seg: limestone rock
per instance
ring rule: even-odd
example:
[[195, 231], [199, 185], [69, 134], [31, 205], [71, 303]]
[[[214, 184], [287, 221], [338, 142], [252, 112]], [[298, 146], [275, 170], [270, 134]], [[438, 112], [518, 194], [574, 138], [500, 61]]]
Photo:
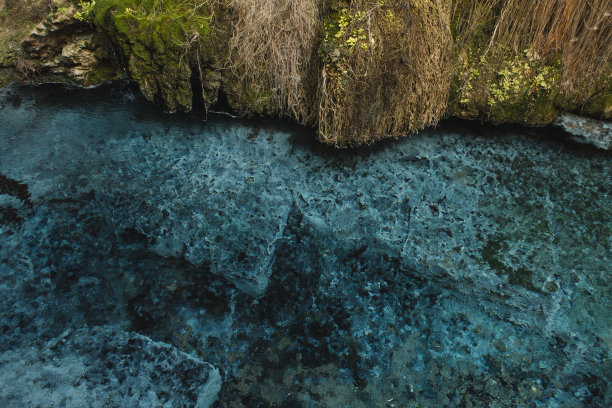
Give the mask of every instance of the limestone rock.
[[554, 124], [564, 129], [569, 135], [571, 139], [578, 142], [592, 145], [605, 150], [612, 150], [612, 122], [607, 122], [567, 113], [562, 115], [555, 120]]
[[100, 327], [92, 329], [68, 330], [39, 348], [32, 346], [0, 353], [0, 405], [5, 406], [70, 407], [103, 406], [160, 407], [186, 407], [209, 408], [216, 399], [221, 386], [221, 379], [218, 369], [167, 344], [154, 341], [145, 336], [134, 333], [129, 333], [110, 327]]
[[59, 9], [51, 14], [34, 28], [26, 39], [21, 43], [22, 53], [20, 57], [31, 69], [31, 76], [35, 77], [37, 82], [51, 81], [56, 82], [72, 82], [82, 86], [92, 86], [118, 77], [117, 69], [102, 46], [100, 41], [92, 27], [75, 18], [76, 8], [72, 5]]
[[[239, 407], [391, 406], [460, 406], [464, 400], [474, 406], [610, 406], [610, 267], [609, 262], [612, 210], [607, 195], [612, 189], [610, 153], [556, 142], [547, 131], [473, 126], [464, 122], [447, 122], [443, 128], [372, 149], [334, 152], [314, 143], [314, 133], [275, 123], [227, 120], [211, 115], [207, 124], [192, 116], [163, 115], [119, 85], [64, 92], [59, 85], [31, 88], [13, 86], [0, 90], [0, 135], [5, 142], [0, 151], [0, 205], [8, 216], [0, 221], [0, 352], [35, 354], [25, 360], [36, 363], [43, 350], [70, 345], [76, 352], [55, 354], [62, 366], [69, 355], [80, 359], [82, 346], [62, 331], [101, 326], [126, 327], [196, 355], [225, 371], [221, 406]], [[235, 289], [251, 278], [268, 284], [256, 300]], [[15, 355], [4, 355], [7, 378], [14, 378]]]

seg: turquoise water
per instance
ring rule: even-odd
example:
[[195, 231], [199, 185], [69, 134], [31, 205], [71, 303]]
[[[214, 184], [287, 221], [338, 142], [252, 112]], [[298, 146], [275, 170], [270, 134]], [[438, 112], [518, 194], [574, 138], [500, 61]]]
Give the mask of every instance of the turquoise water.
[[71, 347], [48, 346], [90, 336], [97, 345], [101, 334], [135, 332], [218, 368], [223, 385], [210, 400], [218, 407], [602, 407], [611, 405], [612, 283], [612, 155], [564, 141], [560, 130], [492, 127], [453, 121], [408, 138], [357, 150], [334, 150], [316, 143], [314, 131], [277, 120], [239, 120], [220, 115], [167, 115], [145, 102], [127, 85], [118, 84], [91, 90], [70, 90], [58, 85], [35, 88], [13, 87], [0, 90], [0, 384], [0, 401], [6, 406], [82, 406], [78, 390], [89, 389], [91, 406], [134, 406], [138, 400], [169, 406], [208, 406], [196, 385], [160, 391], [143, 359], [130, 375], [146, 372], [128, 403], [112, 393], [113, 387], [91, 362], [102, 357], [81, 346], [78, 357], [84, 374], [79, 385], [13, 373], [10, 368], [29, 355], [26, 365], [70, 379], [71, 363], [47, 368], [50, 360], [74, 361]]

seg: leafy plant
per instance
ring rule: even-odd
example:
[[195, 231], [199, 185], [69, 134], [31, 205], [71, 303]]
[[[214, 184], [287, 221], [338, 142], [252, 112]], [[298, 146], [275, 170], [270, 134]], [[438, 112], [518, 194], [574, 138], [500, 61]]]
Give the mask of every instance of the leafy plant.
[[81, 10], [75, 13], [75, 18], [81, 21], [90, 21], [92, 16], [92, 13], [95, 6], [96, 0], [85, 1], [83, 0], [79, 0], [79, 6]]

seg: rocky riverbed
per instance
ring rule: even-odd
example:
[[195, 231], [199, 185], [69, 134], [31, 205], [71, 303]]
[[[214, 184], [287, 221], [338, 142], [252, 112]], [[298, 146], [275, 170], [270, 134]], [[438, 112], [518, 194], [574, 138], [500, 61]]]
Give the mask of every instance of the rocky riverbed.
[[453, 121], [405, 139], [356, 150], [334, 150], [316, 143], [313, 131], [280, 121], [245, 121], [217, 115], [163, 115], [123, 83], [91, 90], [72, 90], [56, 85], [34, 88], [13, 86], [0, 90], [0, 403], [5, 406], [324, 407], [602, 407], [611, 405], [612, 289], [612, 157], [610, 153], [569, 141], [559, 128], [532, 129], [496, 127]]

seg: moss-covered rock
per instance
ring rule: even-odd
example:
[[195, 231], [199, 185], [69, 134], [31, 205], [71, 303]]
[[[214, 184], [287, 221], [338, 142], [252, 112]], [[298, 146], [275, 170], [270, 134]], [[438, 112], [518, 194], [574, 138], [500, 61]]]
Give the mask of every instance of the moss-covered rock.
[[278, 113], [278, 105], [274, 105], [274, 99], [271, 91], [263, 89], [250, 83], [236, 80], [228, 82], [225, 87], [228, 97], [228, 102], [233, 109], [239, 112], [251, 115], [274, 115]]
[[194, 2], [146, 0], [97, 0], [92, 10], [90, 18], [97, 27], [105, 32], [121, 49], [127, 60], [127, 66], [133, 79], [137, 81], [144, 96], [150, 100], [160, 97], [170, 111], [191, 111], [193, 98], [191, 80], [193, 70], [201, 66], [201, 59], [205, 60], [207, 56], [207, 43], [210, 38], [210, 24], [212, 17], [209, 9]]
[[29, 33], [49, 12], [49, 2], [44, 0], [10, 0], [6, 1], [0, 1], [0, 87], [19, 78], [19, 72], [26, 68], [22, 65], [18, 66], [22, 61], [19, 44], [27, 37]]
[[597, 118], [605, 120], [612, 120], [612, 81], [610, 86], [606, 89], [591, 96], [583, 107], [581, 113]]
[[555, 101], [559, 93], [560, 65], [553, 61], [543, 61], [528, 51], [518, 55], [509, 50], [499, 47], [494, 50], [474, 46], [460, 52], [457, 65], [458, 69], [453, 85], [450, 111], [451, 115], [470, 119], [477, 118], [483, 119], [496, 123], [516, 123], [533, 126], [547, 125], [560, 113]]
[[82, 86], [91, 86], [118, 78], [117, 64], [112, 63], [113, 58], [104, 48], [100, 36], [95, 33], [93, 27], [77, 19], [78, 8], [69, 0], [40, 1], [29, 0], [22, 2], [8, 2], [7, 7], [0, 17], [0, 68], [4, 68], [0, 85], [21, 78], [35, 83], [51, 81], [56, 82], [70, 82]]

